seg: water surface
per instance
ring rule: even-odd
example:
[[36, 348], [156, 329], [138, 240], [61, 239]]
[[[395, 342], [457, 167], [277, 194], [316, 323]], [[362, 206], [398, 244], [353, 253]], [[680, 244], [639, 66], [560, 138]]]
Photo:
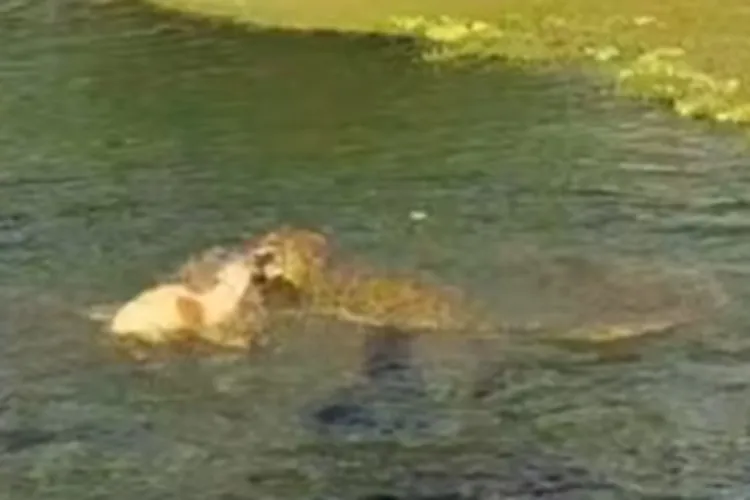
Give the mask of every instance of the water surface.
[[[738, 138], [613, 98], [575, 75], [514, 68], [437, 69], [418, 64], [408, 43], [369, 38], [244, 31], [156, 15], [133, 6], [93, 7], [72, 1], [21, 4], [3, 14], [0, 36], [0, 286], [2, 295], [0, 373], [0, 482], [7, 498], [218, 499], [261, 498], [421, 499], [432, 498], [744, 498], [748, 493], [748, 316], [742, 304], [747, 297], [749, 157]], [[74, 313], [88, 304], [122, 299], [175, 267], [190, 253], [286, 222], [326, 228], [349, 250], [385, 267], [425, 272], [465, 288], [500, 313], [572, 323], [589, 320], [599, 312], [588, 302], [607, 279], [585, 281], [574, 264], [594, 260], [605, 270], [625, 262], [643, 262], [658, 270], [689, 270], [731, 300], [721, 312], [666, 335], [610, 347], [577, 347], [445, 334], [426, 338], [389, 330], [369, 331], [323, 320], [280, 328], [267, 348], [246, 356], [171, 356], [140, 364], [120, 357], [97, 329]], [[425, 210], [427, 221], [409, 221], [411, 210]], [[639, 296], [638, 284], [628, 288], [627, 301]]]

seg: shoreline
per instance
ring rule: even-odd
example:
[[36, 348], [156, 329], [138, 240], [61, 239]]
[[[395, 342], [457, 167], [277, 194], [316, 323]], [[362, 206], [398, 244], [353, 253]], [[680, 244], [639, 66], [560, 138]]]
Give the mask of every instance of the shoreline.
[[750, 25], [750, 6], [744, 6], [740, 0], [731, 0], [722, 10], [707, 0], [695, 0], [688, 5], [676, 0], [656, 5], [644, 0], [633, 0], [608, 6], [594, 0], [572, 0], [562, 5], [554, 0], [508, 0], [502, 13], [490, 0], [465, 0], [461, 2], [406, 0], [384, 0], [367, 11], [357, 7], [352, 0], [318, 0], [313, 7], [301, 0], [277, 0], [272, 7], [255, 0], [144, 0], [158, 9], [256, 28], [307, 30], [327, 30], [413, 37], [421, 47], [422, 59], [430, 64], [459, 64], [466, 61], [499, 62], [515, 64], [564, 64], [590, 67], [603, 76], [617, 94], [659, 104], [684, 117], [734, 125], [750, 131], [750, 38], [745, 27]]

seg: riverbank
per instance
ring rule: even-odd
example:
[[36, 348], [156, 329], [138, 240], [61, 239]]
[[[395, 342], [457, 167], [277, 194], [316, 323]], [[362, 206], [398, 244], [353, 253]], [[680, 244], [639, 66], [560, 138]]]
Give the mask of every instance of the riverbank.
[[415, 35], [422, 44], [425, 61], [447, 63], [470, 59], [499, 59], [523, 63], [590, 62], [615, 84], [620, 93], [665, 104], [683, 116], [750, 126], [750, 37], [746, 34], [750, 19], [750, 6], [741, 0], [730, 0], [717, 9], [717, 3], [706, 0], [653, 2], [645, 0], [630, 0], [623, 2], [588, 0], [535, 0], [506, 0], [499, 9], [497, 2], [489, 0], [464, 0], [460, 2], [441, 0], [383, 0], [366, 8], [350, 0], [321, 0], [306, 2], [299, 0], [278, 0], [272, 3], [255, 0], [146, 0], [167, 9], [229, 19], [234, 22], [301, 29], [331, 29]]

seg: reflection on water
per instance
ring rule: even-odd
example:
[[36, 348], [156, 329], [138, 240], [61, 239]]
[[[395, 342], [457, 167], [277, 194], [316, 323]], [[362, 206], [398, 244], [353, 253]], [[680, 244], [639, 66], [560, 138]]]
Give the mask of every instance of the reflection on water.
[[[117, 3], [103, 7], [73, 0], [52, 4], [40, 0], [18, 5], [0, 20], [0, 333], [0, 483], [5, 498], [198, 498], [667, 498], [742, 498], [747, 487], [748, 445], [747, 297], [748, 156], [734, 139], [605, 96], [572, 75], [512, 68], [440, 70], [415, 64], [408, 43], [367, 38], [256, 32], [181, 21]], [[568, 326], [598, 318], [629, 318], [657, 302], [668, 309], [712, 312], [666, 335], [615, 346], [570, 349], [512, 335], [458, 337], [447, 332], [425, 337], [315, 320], [280, 325], [268, 346], [248, 356], [173, 356], [136, 363], [118, 356], [96, 328], [76, 314], [83, 306], [127, 297], [192, 252], [283, 223], [328, 227], [348, 249], [387, 267], [423, 271], [465, 288], [504, 316]], [[727, 307], [716, 314], [706, 296], [677, 293], [658, 277], [691, 275], [690, 288], [725, 293]], [[623, 282], [615, 262], [646, 262], [645, 278]], [[413, 209], [430, 214], [424, 221], [409, 220]]]

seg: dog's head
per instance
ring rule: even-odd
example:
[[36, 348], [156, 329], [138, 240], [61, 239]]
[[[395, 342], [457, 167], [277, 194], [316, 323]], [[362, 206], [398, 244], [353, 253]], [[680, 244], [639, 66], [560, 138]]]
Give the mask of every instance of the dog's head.
[[[197, 293], [203, 293], [213, 288], [221, 282], [220, 273], [226, 268], [227, 264], [240, 258], [247, 258], [239, 253], [226, 248], [217, 246], [208, 249], [192, 256], [183, 264], [175, 274], [174, 280], [185, 285], [191, 291]], [[248, 261], [248, 267], [251, 265]]]

